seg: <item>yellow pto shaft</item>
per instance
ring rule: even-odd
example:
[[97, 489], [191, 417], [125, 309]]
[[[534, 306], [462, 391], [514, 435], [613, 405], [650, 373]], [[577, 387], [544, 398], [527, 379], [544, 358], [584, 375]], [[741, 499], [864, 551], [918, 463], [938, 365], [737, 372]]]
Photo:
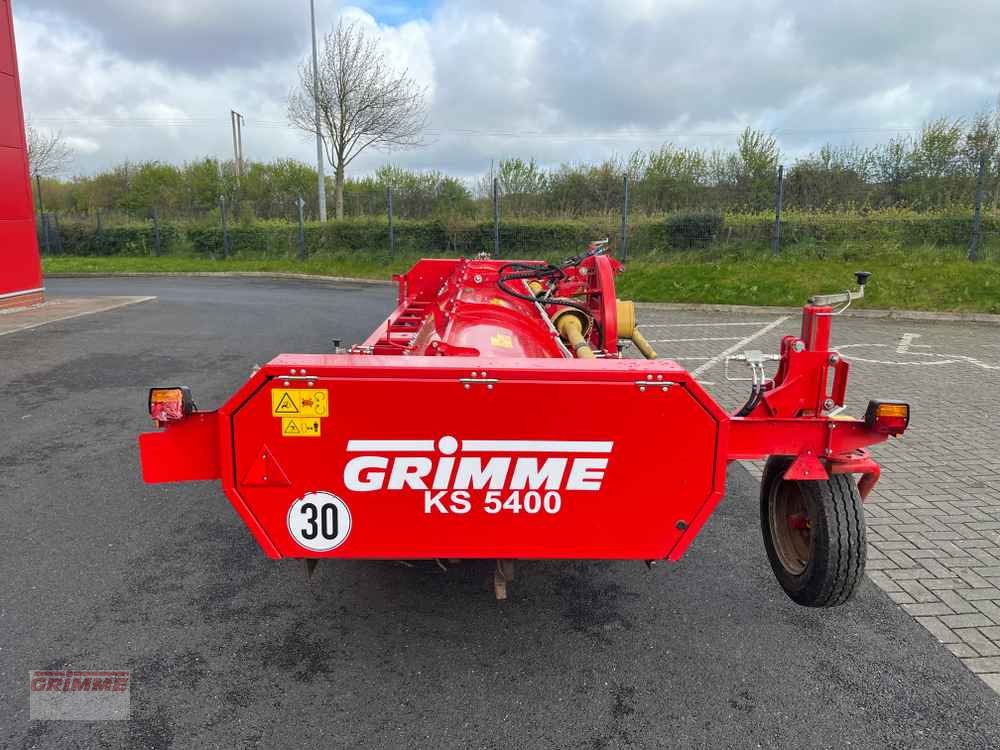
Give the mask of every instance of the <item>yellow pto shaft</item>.
[[631, 301], [617, 300], [617, 309], [618, 337], [631, 340], [641, 354], [648, 360], [656, 359], [658, 355], [638, 329], [636, 322], [635, 304]]
[[594, 358], [595, 354], [587, 343], [584, 334], [583, 322], [580, 314], [573, 311], [564, 311], [558, 315], [555, 321], [556, 328], [563, 340], [567, 342], [573, 350], [577, 358]]

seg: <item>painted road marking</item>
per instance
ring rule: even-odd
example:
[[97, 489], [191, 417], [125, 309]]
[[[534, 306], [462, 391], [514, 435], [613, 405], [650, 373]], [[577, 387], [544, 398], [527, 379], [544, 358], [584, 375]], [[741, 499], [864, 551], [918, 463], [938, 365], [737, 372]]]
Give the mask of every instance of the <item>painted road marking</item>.
[[649, 340], [649, 343], [675, 343], [696, 342], [727, 341], [738, 340], [739, 336], [733, 336], [729, 337], [716, 337], [694, 338], [668, 339], [653, 339]]
[[920, 337], [920, 334], [912, 333], [903, 333], [901, 336], [896, 349], [897, 353], [904, 354], [908, 352], [911, 347], [918, 348], [916, 347], [927, 349], [932, 348], [928, 345], [916, 344], [912, 343], [915, 339]]
[[650, 324], [644, 323], [641, 326], [642, 329], [653, 328], [681, 327], [725, 327], [748, 326], [759, 326], [764, 321], [744, 321], [742, 322], [727, 322], [717, 323], [713, 322], [693, 323]]
[[788, 320], [790, 316], [783, 316], [765, 325], [756, 331], [707, 361], [692, 372], [693, 376], [697, 377], [716, 365], [726, 357], [734, 353], [743, 349], [746, 345], [774, 329]]
[[[81, 298], [54, 298], [44, 303], [24, 308], [16, 308], [0, 311], [0, 336], [7, 335], [36, 328], [56, 322], [60, 322], [136, 304], [156, 300], [157, 296], [133, 296], [127, 297], [115, 296], [113, 297]], [[67, 310], [64, 315], [59, 310]]]
[[838, 351], [871, 348], [887, 349], [894, 348], [896, 354], [904, 355], [910, 357], [924, 357], [929, 359], [921, 360], [898, 360], [878, 359], [862, 357], [851, 354], [845, 355], [852, 361], [888, 365], [914, 365], [933, 366], [966, 363], [987, 370], [1000, 370], [1000, 365], [991, 364], [970, 356], [947, 353], [912, 351], [917, 348], [930, 349], [930, 345], [919, 344], [913, 343], [922, 335], [908, 332], [902, 334], [896, 345], [873, 343], [859, 343], [842, 345], [837, 347]]

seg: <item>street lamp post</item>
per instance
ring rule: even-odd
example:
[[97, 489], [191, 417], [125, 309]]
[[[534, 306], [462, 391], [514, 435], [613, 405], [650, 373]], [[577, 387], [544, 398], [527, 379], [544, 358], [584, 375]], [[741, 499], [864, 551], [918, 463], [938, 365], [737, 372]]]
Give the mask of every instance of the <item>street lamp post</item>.
[[319, 219], [322, 223], [327, 220], [323, 146], [321, 131], [321, 121], [319, 107], [319, 83], [315, 15], [315, 0], [310, 0], [313, 78], [313, 87], [315, 119], [317, 155], [318, 189]]

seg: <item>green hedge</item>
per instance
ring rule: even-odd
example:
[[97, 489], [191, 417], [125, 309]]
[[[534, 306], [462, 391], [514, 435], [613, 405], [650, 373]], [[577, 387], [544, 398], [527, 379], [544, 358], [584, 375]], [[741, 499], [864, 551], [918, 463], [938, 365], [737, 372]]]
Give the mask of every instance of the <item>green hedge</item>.
[[[98, 231], [95, 226], [78, 222], [59, 222], [58, 228], [54, 222], [50, 226], [50, 238], [53, 254], [57, 252], [68, 255], [84, 256], [139, 255], [151, 255], [156, 253], [156, 231], [153, 225], [141, 225], [117, 227], [105, 227]], [[185, 234], [182, 228], [169, 224], [160, 224], [160, 252], [165, 254], [177, 251], [184, 244]], [[40, 226], [38, 232], [40, 245], [44, 250], [44, 232]]]
[[668, 215], [665, 221], [665, 241], [667, 246], [685, 248], [705, 246], [716, 240], [724, 225], [724, 219], [721, 213], [684, 211]]
[[[831, 242], [858, 241], [894, 241], [906, 246], [933, 244], [960, 245], [969, 243], [972, 229], [972, 214], [919, 214], [908, 212], [885, 211], [868, 214], [842, 214], [794, 213], [783, 216], [781, 233], [783, 245], [806, 241]], [[726, 227], [722, 238], [765, 243], [771, 239], [773, 228], [773, 216], [732, 215], [726, 217]], [[983, 234], [997, 234], [1000, 229], [1000, 220], [994, 216], [983, 216]]]
[[[608, 236], [615, 240], [616, 233], [613, 227], [596, 222], [533, 221], [511, 221], [501, 223], [500, 242], [505, 255], [517, 254], [529, 257], [544, 255], [567, 256], [578, 253], [593, 239]], [[469, 255], [492, 250], [494, 243], [494, 227], [492, 223], [466, 223], [456, 224], [438, 220], [404, 220], [394, 222], [394, 248], [397, 253], [436, 255]], [[304, 233], [306, 253], [310, 256], [327, 252], [356, 252], [385, 253], [390, 247], [387, 221], [345, 220], [325, 224], [307, 223]], [[242, 227], [230, 229], [230, 252], [235, 255], [295, 256], [298, 252], [298, 226], [269, 223], [246, 228]], [[221, 228], [199, 228], [187, 231], [192, 248], [201, 254], [222, 255], [224, 238]]]
[[[968, 244], [971, 232], [971, 216], [887, 211], [868, 214], [789, 213], [782, 220], [782, 246], [793, 247], [796, 243], [895, 242], [903, 246]], [[662, 217], [640, 217], [628, 225], [630, 254], [660, 253], [732, 242], [769, 246], [774, 219], [766, 215], [681, 212]], [[577, 254], [592, 240], [609, 236], [614, 250], [620, 242], [620, 224], [613, 220], [586, 220], [514, 219], [501, 222], [500, 239], [503, 256], [559, 258]], [[399, 220], [394, 224], [395, 252], [421, 255], [471, 255], [494, 248], [493, 222], [430, 220]], [[153, 224], [107, 227], [100, 232], [89, 222], [59, 222], [62, 254], [86, 256], [119, 255], [152, 255], [156, 246]], [[364, 218], [305, 225], [305, 250], [310, 256], [334, 253], [386, 253], [390, 247], [387, 221]], [[298, 225], [284, 222], [260, 222], [230, 227], [230, 254], [236, 257], [296, 257], [299, 251]], [[223, 255], [223, 230], [217, 226], [160, 223], [161, 253], [189, 252], [216, 257]], [[983, 236], [1000, 237], [1000, 220], [994, 216], [983, 216]]]

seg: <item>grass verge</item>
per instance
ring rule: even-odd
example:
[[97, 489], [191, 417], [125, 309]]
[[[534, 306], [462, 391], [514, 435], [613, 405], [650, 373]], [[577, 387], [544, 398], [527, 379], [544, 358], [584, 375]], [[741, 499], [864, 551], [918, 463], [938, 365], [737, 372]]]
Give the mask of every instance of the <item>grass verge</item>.
[[[961, 248], [903, 248], [887, 245], [874, 249], [846, 243], [835, 248], [799, 246], [775, 258], [757, 249], [725, 247], [703, 252], [682, 252], [646, 256], [630, 261], [617, 282], [620, 296], [641, 301], [795, 306], [802, 304], [809, 295], [853, 286], [852, 271], [864, 269], [873, 273], [863, 305], [870, 308], [1000, 313], [1000, 262], [968, 263]], [[285, 272], [384, 279], [408, 269], [418, 257], [406, 255], [331, 254], [312, 257], [303, 262], [291, 259], [245, 257], [226, 260], [183, 256], [139, 257], [48, 257], [43, 260], [46, 273], [186, 272], [227, 271]]]

